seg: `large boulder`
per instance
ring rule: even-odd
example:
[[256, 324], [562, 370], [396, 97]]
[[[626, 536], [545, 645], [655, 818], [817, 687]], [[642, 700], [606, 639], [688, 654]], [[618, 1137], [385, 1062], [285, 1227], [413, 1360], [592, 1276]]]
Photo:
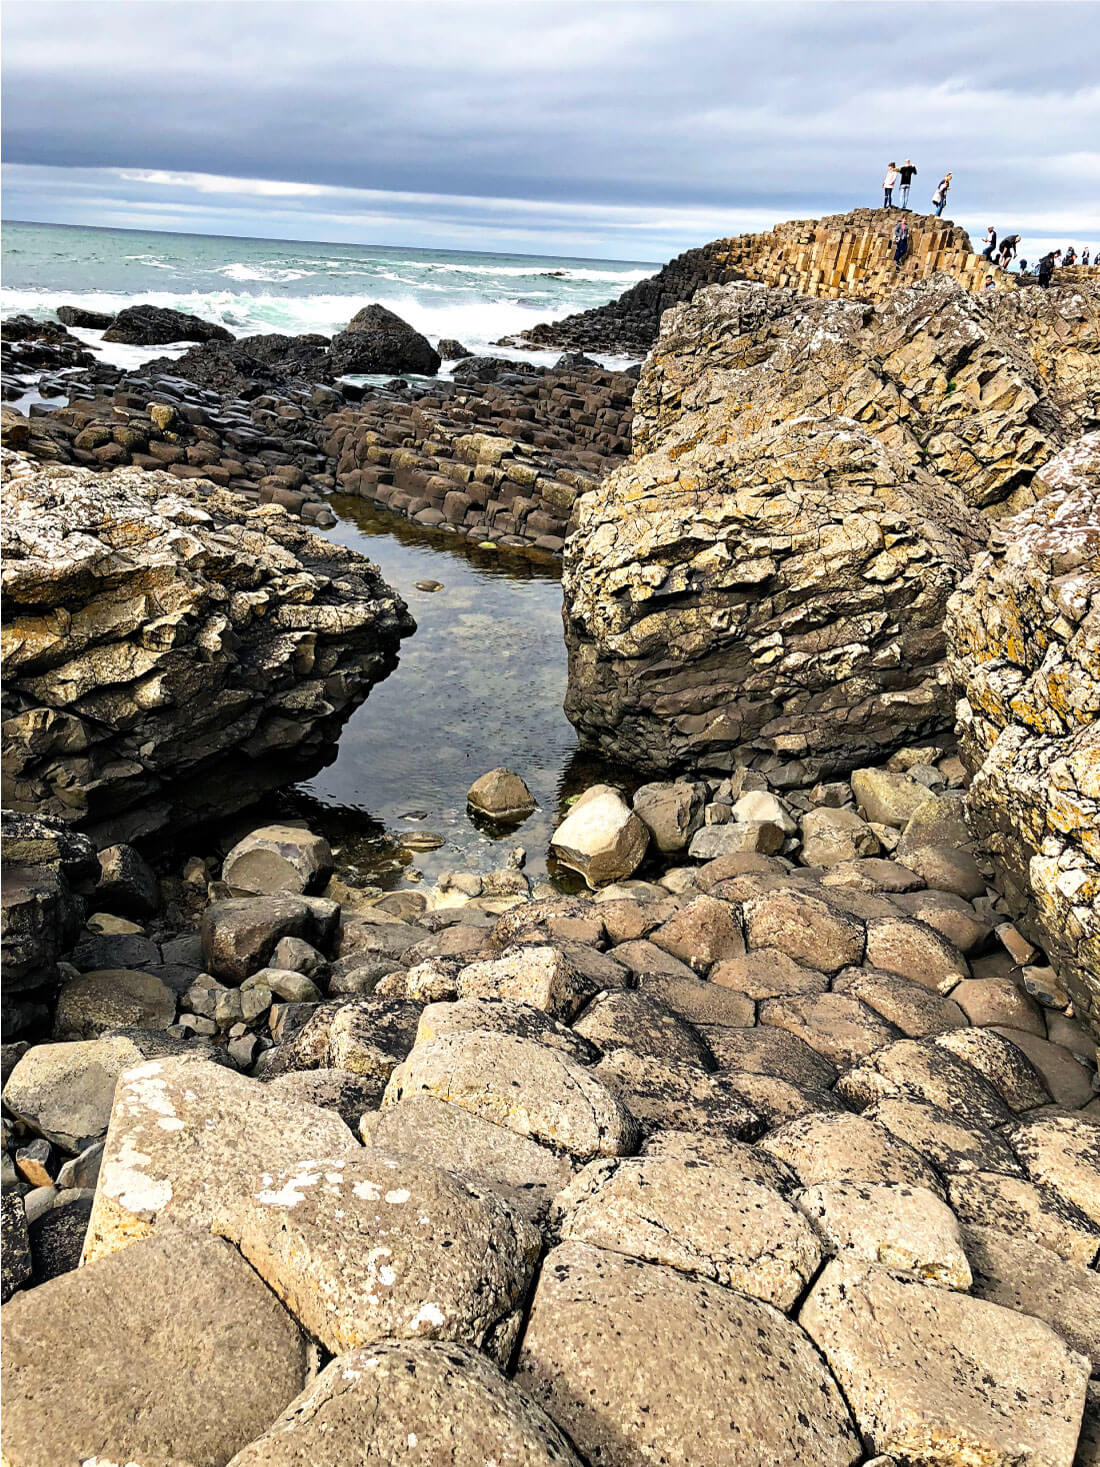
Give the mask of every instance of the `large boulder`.
[[352, 1133], [332, 1110], [282, 1099], [260, 1083], [194, 1057], [155, 1059], [129, 1069], [118, 1081], [85, 1248], [85, 1261], [108, 1255], [152, 1234], [182, 1228], [209, 1228], [218, 1212], [248, 1193], [258, 1175], [274, 1172], [301, 1153], [331, 1156], [361, 1151]]
[[939, 679], [945, 601], [964, 573], [974, 530], [962, 508], [925, 470], [913, 466], [849, 419], [807, 417], [736, 437], [698, 412], [685, 414], [649, 454], [620, 468], [580, 501], [565, 556], [563, 584], [570, 669], [566, 711], [585, 739], [632, 763], [659, 769], [730, 769], [736, 759], [799, 758], [809, 776], [844, 771], [948, 725], [951, 697]]
[[425, 337], [393, 312], [378, 304], [371, 304], [358, 311], [346, 328], [331, 340], [330, 363], [334, 374], [411, 373], [434, 376], [441, 364], [441, 358]]
[[62, 1463], [185, 1463], [213, 1467], [253, 1440], [307, 1385], [310, 1347], [302, 1331], [240, 1255], [223, 1240], [199, 1234], [149, 1240], [101, 1262], [65, 1274], [13, 1299], [3, 1312], [4, 1462], [12, 1467], [58, 1467]]
[[181, 341], [207, 342], [214, 341], [232, 341], [232, 335], [226, 328], [203, 320], [197, 316], [172, 309], [145, 304], [122, 308], [104, 331], [103, 341], [138, 346], [156, 346]]
[[1048, 491], [1035, 506], [997, 528], [989, 548], [951, 602], [948, 615], [949, 667], [960, 692], [961, 756], [973, 776], [968, 798], [972, 826], [991, 854], [1002, 890], [1025, 932], [1043, 947], [1078, 1007], [1096, 1028], [1100, 1021], [1100, 745], [1100, 435], [1093, 432], [1047, 463], [1039, 478]]
[[346, 716], [394, 666], [400, 639], [414, 629], [406, 608], [369, 561], [308, 531], [274, 506], [251, 507], [211, 485], [129, 467], [105, 473], [33, 462], [6, 453], [3, 493], [4, 799], [13, 809], [65, 816], [108, 844], [173, 823], [234, 810], [287, 777], [286, 762], [319, 765]]
[[874, 1451], [932, 1467], [952, 1467], [961, 1462], [981, 1462], [984, 1467], [1015, 1467], [1024, 1461], [1037, 1467], [1068, 1467], [1074, 1456], [1090, 1366], [1042, 1322], [947, 1288], [919, 1282], [911, 1275], [861, 1263], [846, 1255], [826, 1266], [798, 1319], [824, 1356], [844, 1392], [862, 1433]]
[[374, 1149], [328, 1156], [315, 1149], [286, 1154], [283, 1166], [258, 1172], [239, 1197], [225, 1203], [214, 1220], [214, 1230], [229, 1240], [325, 1348], [336, 1353], [384, 1338], [464, 1340], [507, 1364], [541, 1245], [541, 1232], [491, 1191], [456, 1177], [442, 1168]]
[[562, 864], [578, 871], [592, 888], [610, 884], [630, 876], [642, 861], [649, 841], [649, 830], [640, 818], [633, 813], [617, 791], [607, 785], [596, 785], [589, 788], [576, 802], [568, 815], [554, 833], [551, 843], [551, 853]]
[[1067, 291], [1029, 302], [1039, 292], [990, 292], [983, 299], [941, 274], [873, 306], [861, 301], [809, 300], [790, 290], [746, 283], [708, 287], [667, 313], [635, 395], [634, 458], [579, 501], [566, 550], [564, 584], [571, 676], [566, 709], [586, 740], [636, 764], [664, 771], [730, 767], [732, 761], [803, 761], [809, 774], [882, 762], [883, 755], [951, 725], [950, 693], [942, 677], [944, 603], [984, 538], [989, 517], [1026, 506], [1045, 490], [1036, 471], [1087, 425], [1100, 345], [1097, 293]]

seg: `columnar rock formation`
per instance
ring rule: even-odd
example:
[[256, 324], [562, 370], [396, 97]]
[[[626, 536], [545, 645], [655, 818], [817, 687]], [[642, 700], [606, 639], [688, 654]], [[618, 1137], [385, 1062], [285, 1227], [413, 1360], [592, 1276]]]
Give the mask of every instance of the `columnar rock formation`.
[[1068, 290], [978, 297], [943, 275], [896, 293], [885, 303], [808, 301], [789, 290], [746, 284], [710, 288], [668, 313], [635, 395], [634, 459], [579, 502], [567, 546], [564, 585], [570, 676], [567, 711], [586, 740], [649, 768], [727, 769], [737, 762], [794, 763], [793, 778], [847, 768], [950, 725], [953, 698], [942, 665], [945, 604], [996, 516], [1030, 504], [1044, 486], [1035, 471], [1094, 419], [1100, 356], [1098, 297]]
[[366, 559], [307, 532], [277, 506], [251, 508], [210, 486], [198, 496], [169, 475], [126, 469], [100, 475], [81, 469], [42, 466], [7, 452], [3, 523], [4, 803], [19, 811], [63, 815], [110, 843], [186, 818], [232, 810], [285, 773], [290, 762], [315, 760], [329, 747], [345, 717], [396, 664], [399, 640], [415, 629], [405, 607]]
[[[722, 239], [683, 254], [609, 304], [533, 328], [522, 338], [531, 345], [568, 347], [572, 349], [646, 352], [657, 337], [663, 311], [692, 297], [702, 286], [745, 280], [790, 288], [807, 297], [885, 300], [903, 283], [912, 283], [938, 273], [948, 274], [970, 292], [981, 291], [991, 276], [998, 290], [1014, 290], [1018, 281], [974, 252], [968, 234], [960, 227], [931, 215], [907, 214], [911, 244], [903, 266], [894, 267], [892, 234], [900, 215], [896, 210], [858, 209], [846, 214], [785, 222], [769, 232]], [[1100, 267], [1072, 270], [1072, 284], [1100, 279]]]
[[1100, 1025], [1100, 474], [1100, 433], [1081, 438], [1047, 464], [1039, 477], [1043, 496], [1034, 507], [996, 529], [989, 548], [949, 605], [949, 667], [963, 695], [959, 705], [962, 757], [973, 775], [969, 798], [974, 825], [993, 856], [1003, 888], [1029, 933], [1043, 946], [1082, 1012]]

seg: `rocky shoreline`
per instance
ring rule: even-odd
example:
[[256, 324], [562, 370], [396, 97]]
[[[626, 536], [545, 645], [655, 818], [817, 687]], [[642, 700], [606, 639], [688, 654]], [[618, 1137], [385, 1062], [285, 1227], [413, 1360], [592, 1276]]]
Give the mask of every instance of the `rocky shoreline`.
[[[1100, 299], [1090, 285], [973, 295], [961, 230], [936, 220], [915, 260], [928, 279], [885, 285], [875, 210], [695, 251], [559, 339], [651, 351], [639, 378], [570, 357], [551, 369], [470, 357], [448, 381], [356, 388], [344, 371], [435, 371], [439, 353], [388, 312], [362, 311], [338, 337], [230, 341], [141, 307], [108, 330], [195, 347], [130, 373], [99, 366], [63, 327], [5, 327], [5, 396], [33, 371], [68, 407], [4, 414], [3, 1337], [6, 1465], [341, 1467], [354, 1460], [504, 1467], [766, 1467], [795, 1461], [841, 1467], [1091, 1467], [1100, 1460], [1100, 880], [1100, 661]], [[527, 874], [523, 827], [536, 805], [518, 769], [491, 769], [468, 790], [469, 810], [513, 848], [493, 872], [449, 871], [413, 890], [370, 887], [305, 822], [200, 824], [322, 757], [414, 628], [405, 605], [367, 559], [324, 538], [332, 492], [356, 494], [429, 529], [523, 554], [562, 555], [569, 714], [586, 740], [653, 776], [639, 788], [593, 785], [568, 804], [548, 854], [584, 893]]]

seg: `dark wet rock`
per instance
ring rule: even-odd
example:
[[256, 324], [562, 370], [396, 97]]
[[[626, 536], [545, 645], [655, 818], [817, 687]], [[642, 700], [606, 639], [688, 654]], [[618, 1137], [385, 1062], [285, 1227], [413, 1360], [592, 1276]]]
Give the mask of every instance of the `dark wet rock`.
[[425, 337], [394, 313], [381, 305], [371, 304], [358, 311], [346, 328], [332, 339], [330, 350], [331, 369], [337, 375], [366, 373], [405, 372], [434, 376], [441, 364], [441, 358]]
[[93, 897], [97, 908], [126, 917], [139, 919], [153, 915], [160, 905], [160, 893], [156, 876], [141, 854], [131, 846], [121, 844], [105, 848], [99, 852], [100, 877]]
[[123, 308], [113, 319], [104, 334], [103, 341], [138, 346], [152, 346], [181, 341], [232, 341], [232, 335], [226, 328], [203, 320], [193, 315], [166, 308], [142, 304]]
[[81, 1197], [54, 1207], [35, 1220], [29, 1227], [29, 1234], [36, 1286], [78, 1268], [92, 1208], [91, 1197]]
[[13, 1294], [30, 1283], [33, 1277], [33, 1265], [23, 1198], [16, 1189], [5, 1186], [0, 1198], [0, 1302], [6, 1304]]
[[58, 307], [55, 313], [59, 321], [68, 327], [73, 327], [97, 330], [106, 330], [115, 319], [115, 314], [95, 311], [72, 305], [63, 305]]

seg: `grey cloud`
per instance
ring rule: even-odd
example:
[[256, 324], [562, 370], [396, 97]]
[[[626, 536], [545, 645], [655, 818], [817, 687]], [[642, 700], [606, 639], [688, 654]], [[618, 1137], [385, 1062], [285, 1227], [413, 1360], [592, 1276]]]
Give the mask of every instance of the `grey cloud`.
[[[957, 199], [978, 212], [1092, 209], [1100, 176], [1093, 144], [1100, 118], [1100, 95], [1085, 57], [1100, 54], [1100, 8], [1083, 4], [890, 4], [568, 3], [500, 4], [91, 3], [43, 0], [4, 7], [4, 157], [10, 163], [59, 167], [172, 169], [363, 188], [613, 205], [763, 209], [780, 218], [873, 202], [886, 159], [909, 153], [931, 189], [939, 170], [954, 169]], [[1074, 152], [1086, 160], [1074, 171], [1058, 164]]]

